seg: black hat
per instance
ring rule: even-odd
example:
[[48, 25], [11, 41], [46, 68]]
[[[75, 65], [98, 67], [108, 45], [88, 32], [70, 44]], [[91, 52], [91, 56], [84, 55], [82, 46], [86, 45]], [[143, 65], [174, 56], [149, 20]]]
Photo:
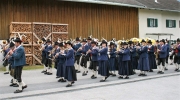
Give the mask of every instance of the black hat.
[[152, 44], [152, 41], [150, 40], [149, 39], [148, 43]]
[[178, 37], [177, 42], [180, 42], [180, 39]]
[[12, 42], [10, 42], [10, 47], [9, 45], [10, 48], [15, 46], [16, 45]]
[[159, 40], [157, 40], [155, 41], [159, 43]]
[[165, 44], [165, 40], [163, 39], [159, 41], [162, 42]]
[[115, 44], [114, 42], [110, 42], [110, 46], [112, 45], [116, 45]]
[[57, 42], [55, 42], [54, 45], [59, 45], [59, 43]]
[[87, 42], [86, 38], [85, 38], [81, 41], [83, 42]]
[[47, 39], [46, 43], [47, 41], [47, 43], [51, 43], [50, 39]]
[[22, 40], [21, 39], [17, 37], [14, 41], [15, 42], [22, 42]]
[[43, 42], [47, 40], [44, 38], [41, 39]]
[[67, 41], [67, 42], [64, 43], [67, 44], [68, 44], [72, 46], [72, 45], [71, 41]]
[[104, 44], [108, 45], [107, 44], [107, 41], [106, 40], [102, 40], [101, 45]]
[[87, 41], [88, 40], [92, 40], [91, 37], [88, 37]]
[[146, 42], [143, 38], [141, 42], [141, 43], [143, 42], [147, 43]]
[[128, 43], [127, 42], [123, 42], [123, 45], [128, 45]]
[[76, 37], [76, 41], [80, 41], [79, 37]]
[[58, 44], [60, 45], [58, 46], [63, 47], [64, 45], [64, 43], [62, 42]]
[[131, 40], [127, 43], [129, 44], [133, 44], [133, 42]]
[[92, 39], [91, 44], [97, 44], [97, 42], [93, 40]]

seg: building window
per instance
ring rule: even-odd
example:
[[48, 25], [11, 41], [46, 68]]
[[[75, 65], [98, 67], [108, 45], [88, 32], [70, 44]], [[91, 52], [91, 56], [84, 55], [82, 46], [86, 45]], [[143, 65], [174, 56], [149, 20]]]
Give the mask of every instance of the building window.
[[166, 20], [166, 27], [169, 28], [176, 28], [176, 20]]
[[147, 26], [150, 27], [158, 27], [158, 19], [152, 18], [148, 18], [147, 21]]

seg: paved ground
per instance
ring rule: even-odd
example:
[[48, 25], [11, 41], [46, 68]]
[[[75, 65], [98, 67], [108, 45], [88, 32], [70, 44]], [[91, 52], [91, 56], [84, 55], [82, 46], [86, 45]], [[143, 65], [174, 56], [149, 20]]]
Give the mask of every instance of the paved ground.
[[180, 87], [179, 82], [180, 84], [180, 80], [179, 76], [171, 76], [173, 77], [168, 77], [156, 79], [149, 80], [130, 83], [119, 85], [113, 85], [105, 87], [98, 87], [100, 88], [81, 90], [72, 92], [62, 93], [52, 94], [40, 96], [23, 98], [17, 99], [16, 100], [58, 100], [56, 99], [63, 100], [180, 100]]
[[[53, 69], [54, 74], [50, 76], [45, 75], [41, 73], [40, 74], [41, 70], [39, 70], [23, 71], [23, 79], [28, 86], [28, 88], [24, 90], [24, 92], [20, 94], [13, 94], [13, 92], [18, 88], [9, 87], [10, 82], [10, 78], [11, 79], [9, 75], [4, 75], [3, 72], [0, 72], [0, 78], [1, 76], [0, 85], [0, 99], [6, 98], [5, 99], [11, 98], [9, 99], [16, 98], [21, 98], [28, 97], [40, 95], [43, 95], [43, 96], [38, 97], [38, 100], [39, 100], [43, 97], [44, 97], [44, 94], [50, 94], [57, 93], [58, 92], [62, 94], [63, 92], [64, 96], [62, 95], [61, 94], [62, 98], [68, 97], [66, 98], [70, 100], [72, 99], [67, 96], [74, 93], [73, 98], [79, 98], [74, 100], [86, 100], [86, 98], [83, 98], [83, 92], [84, 90], [85, 95], [94, 95], [97, 100], [105, 100], [109, 100], [111, 95], [112, 95], [112, 97], [117, 97], [113, 95], [118, 95], [115, 93], [121, 94], [122, 91], [125, 91], [123, 95], [127, 94], [128, 96], [129, 92], [133, 92], [129, 94], [134, 94], [133, 91], [142, 94], [140, 93], [144, 93], [145, 90], [149, 90], [143, 94], [148, 96], [143, 96], [144, 97], [148, 98], [149, 94], [150, 96], [154, 91], [150, 89], [153, 88], [159, 90], [154, 92], [163, 92], [164, 95], [164, 91], [162, 87], [162, 89], [158, 89], [159, 86], [165, 87], [174, 84], [174, 87], [167, 87], [171, 90], [172, 89], [178, 89], [177, 85], [173, 83], [178, 83], [179, 79], [177, 75], [180, 75], [180, 73], [175, 72], [174, 69], [175, 67], [171, 65], [170, 67], [169, 65], [169, 70], [164, 73], [166, 74], [161, 75], [157, 74], [157, 69], [156, 71], [155, 69], [153, 73], [147, 73], [148, 77], [138, 77], [139, 71], [137, 75], [130, 76], [130, 79], [126, 80], [120, 80], [119, 81], [118, 76], [114, 77], [108, 77], [107, 82], [101, 83], [98, 81], [103, 77], [99, 76], [98, 77], [98, 78], [93, 80], [89, 78], [92, 76], [92, 72], [90, 70], [87, 76], [82, 76], [81, 73], [77, 75], [78, 80], [74, 85], [73, 87], [67, 88], [65, 87], [67, 83], [59, 83], [55, 77], [55, 69]], [[151, 80], [146, 80], [149, 79], [153, 79], [155, 78], [159, 78], [154, 82], [156, 83], [150, 83]], [[166, 81], [161, 80], [162, 77], [166, 77], [168, 76], [173, 76], [163, 80], [165, 80]], [[103, 98], [103, 96], [107, 93], [107, 97], [108, 99]], [[129, 86], [125, 87], [127, 83], [131, 84], [129, 88]], [[144, 81], [141, 83], [142, 82], [133, 83], [137, 81]], [[104, 93], [98, 92], [102, 89]], [[49, 95], [47, 96], [50, 96], [46, 98], [52, 98], [50, 97], [54, 95]], [[101, 88], [101, 86], [111, 86], [109, 87], [103, 87]], [[119, 90], [114, 93], [112, 92], [115, 90]], [[91, 90], [86, 90], [90, 88], [94, 88]], [[58, 94], [54, 94], [56, 98], [56, 95], [60, 95]], [[69, 92], [72, 91], [72, 90], [77, 92], [75, 92]], [[140, 87], [144, 87], [141, 90]], [[79, 96], [75, 93], [79, 93]], [[177, 97], [175, 94], [173, 97]], [[106, 92], [107, 89], [109, 92]], [[79, 91], [79, 90], [83, 90], [83, 91]], [[64, 92], [68, 92], [66, 93], [64, 94]], [[88, 97], [87, 100], [89, 99]], [[116, 99], [111, 99], [114, 100]]]

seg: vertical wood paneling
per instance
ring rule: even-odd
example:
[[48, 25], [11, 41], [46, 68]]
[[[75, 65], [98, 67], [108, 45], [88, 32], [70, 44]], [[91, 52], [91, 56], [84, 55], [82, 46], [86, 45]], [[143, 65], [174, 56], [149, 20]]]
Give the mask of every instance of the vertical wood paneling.
[[59, 23], [64, 23], [69, 24], [69, 36], [70, 38], [74, 38], [78, 36], [82, 36], [82, 38], [86, 38], [91, 34], [95, 37], [99, 39], [103, 37], [109, 40], [115, 37], [117, 39], [122, 39], [123, 37], [126, 39], [133, 37], [137, 37], [139, 36], [138, 31], [138, 9], [134, 8], [123, 7], [104, 5], [90, 4], [82, 3], [66, 2], [62, 2], [55, 0], [4, 0], [0, 0], [0, 39], [4, 39], [9, 38], [9, 30], [8, 25], [12, 22], [38, 22]]

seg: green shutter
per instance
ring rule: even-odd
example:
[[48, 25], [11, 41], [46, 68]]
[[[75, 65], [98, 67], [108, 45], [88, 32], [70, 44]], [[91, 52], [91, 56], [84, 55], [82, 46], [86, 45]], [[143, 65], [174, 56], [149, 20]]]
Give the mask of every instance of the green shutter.
[[150, 27], [150, 20], [151, 19], [147, 18], [147, 26]]
[[176, 20], [172, 20], [174, 21], [174, 23], [173, 27], [176, 28]]
[[169, 20], [166, 20], [166, 26], [168, 29], [169, 25]]
[[158, 19], [155, 19], [155, 27], [158, 27]]

